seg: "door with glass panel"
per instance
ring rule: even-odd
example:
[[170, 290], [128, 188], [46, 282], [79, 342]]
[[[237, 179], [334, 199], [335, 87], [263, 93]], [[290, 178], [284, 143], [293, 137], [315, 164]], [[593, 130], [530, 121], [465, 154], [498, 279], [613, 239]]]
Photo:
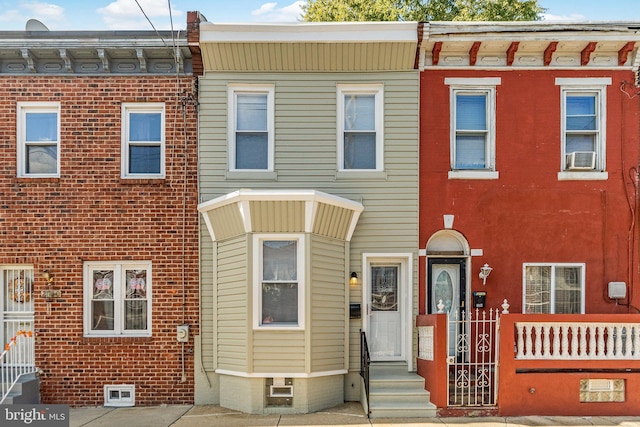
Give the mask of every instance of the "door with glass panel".
[[8, 364], [33, 365], [35, 361], [33, 335], [34, 319], [33, 268], [29, 266], [0, 266], [0, 283], [2, 291], [0, 296], [1, 312], [0, 344], [2, 342], [2, 350], [16, 336], [16, 340], [2, 362]]
[[402, 275], [401, 264], [373, 264], [369, 265], [369, 334], [368, 338], [370, 354], [372, 361], [403, 360], [404, 356], [403, 347], [403, 339], [404, 333], [402, 321], [403, 312], [401, 279]]
[[[429, 306], [430, 313], [437, 313], [440, 311], [439, 304], [441, 303], [442, 312], [447, 314], [450, 325], [456, 325], [456, 319], [460, 319], [465, 310], [466, 294], [466, 285], [465, 262], [464, 258], [449, 258], [447, 259], [429, 259], [428, 264], [428, 274]], [[449, 327], [448, 345], [449, 351], [449, 355], [455, 355], [457, 327]]]

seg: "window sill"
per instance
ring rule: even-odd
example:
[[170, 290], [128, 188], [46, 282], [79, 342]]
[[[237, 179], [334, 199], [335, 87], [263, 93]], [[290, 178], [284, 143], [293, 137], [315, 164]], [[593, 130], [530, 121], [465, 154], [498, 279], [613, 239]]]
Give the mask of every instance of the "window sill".
[[120, 345], [128, 343], [132, 343], [151, 342], [154, 338], [150, 335], [84, 335], [81, 342], [84, 344], [117, 345]]
[[254, 171], [226, 171], [226, 180], [272, 180], [276, 181], [278, 177], [276, 171], [269, 171], [258, 170]]
[[164, 185], [166, 181], [165, 177], [161, 178], [130, 178], [120, 177], [120, 184], [125, 185]]
[[264, 332], [271, 331], [304, 331], [304, 327], [297, 325], [279, 325], [274, 324], [270, 325], [258, 325], [253, 328], [255, 332], [260, 331], [266, 331]]
[[61, 178], [59, 177], [36, 177], [22, 176], [16, 178], [18, 183], [59, 183]]
[[598, 171], [575, 172], [573, 171], [562, 171], [558, 173], [558, 181], [581, 180], [608, 180], [608, 172]]
[[371, 171], [355, 170], [351, 171], [347, 170], [337, 170], [335, 176], [336, 180], [344, 179], [347, 180], [351, 179], [358, 180], [362, 179], [383, 180], [387, 180], [387, 174], [386, 170], [376, 171]]
[[479, 171], [465, 170], [455, 170], [453, 171], [449, 171], [448, 176], [449, 179], [459, 179], [482, 180], [495, 180], [499, 179], [499, 171], [489, 171], [483, 170]]

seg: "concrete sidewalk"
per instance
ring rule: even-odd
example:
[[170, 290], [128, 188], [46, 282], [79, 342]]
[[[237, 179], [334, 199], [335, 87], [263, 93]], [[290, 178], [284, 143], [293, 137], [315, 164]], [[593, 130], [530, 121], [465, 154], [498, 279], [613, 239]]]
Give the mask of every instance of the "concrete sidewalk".
[[563, 426], [588, 427], [608, 426], [629, 427], [640, 427], [640, 417], [553, 417], [539, 416], [517, 417], [481, 417], [368, 419], [359, 403], [352, 402], [319, 412], [302, 415], [250, 415], [222, 408], [217, 405], [167, 405], [148, 407], [116, 408], [93, 407], [89, 408], [70, 408], [70, 427], [86, 427], [198, 427], [202, 426], [239, 427], [260, 426], [264, 427], [289, 426], [328, 426], [341, 427], [345, 426], [406, 427], [441, 427], [450, 426], [463, 427], [469, 425], [477, 427]]

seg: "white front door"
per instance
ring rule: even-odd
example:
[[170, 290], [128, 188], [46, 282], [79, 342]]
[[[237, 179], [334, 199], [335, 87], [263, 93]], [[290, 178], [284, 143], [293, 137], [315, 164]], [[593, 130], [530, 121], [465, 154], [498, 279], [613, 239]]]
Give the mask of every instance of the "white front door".
[[[0, 266], [0, 341], [3, 347], [18, 335], [19, 331], [33, 332], [34, 326], [33, 269], [29, 267], [17, 266]], [[33, 334], [30, 338], [23, 336], [15, 340], [15, 345], [21, 347], [12, 350], [6, 360], [10, 364], [17, 360], [21, 363], [33, 364], [34, 358]]]
[[438, 305], [442, 303], [443, 312], [446, 313], [450, 322], [448, 342], [449, 355], [455, 355], [456, 337], [456, 321], [465, 309], [466, 291], [464, 259], [431, 259], [429, 263], [430, 313], [439, 313]]
[[369, 312], [369, 331], [368, 336], [371, 359], [375, 361], [404, 360], [404, 344], [403, 305], [404, 291], [402, 284], [404, 275], [401, 263], [375, 263], [368, 264], [369, 298], [368, 304]]

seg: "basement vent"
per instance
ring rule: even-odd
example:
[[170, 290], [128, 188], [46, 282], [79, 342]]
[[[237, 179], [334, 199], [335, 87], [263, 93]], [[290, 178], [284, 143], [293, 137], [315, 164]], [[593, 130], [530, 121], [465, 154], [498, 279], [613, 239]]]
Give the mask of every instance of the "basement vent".
[[588, 403], [589, 402], [625, 402], [625, 379], [580, 379], [580, 402]]
[[135, 406], [135, 385], [104, 385], [104, 407], [130, 407]]
[[595, 392], [606, 392], [613, 391], [613, 380], [603, 379], [589, 379], [588, 382], [588, 391]]
[[266, 385], [266, 401], [267, 407], [293, 407], [293, 378], [287, 378], [277, 377], [275, 378], [266, 378], [265, 387]]

